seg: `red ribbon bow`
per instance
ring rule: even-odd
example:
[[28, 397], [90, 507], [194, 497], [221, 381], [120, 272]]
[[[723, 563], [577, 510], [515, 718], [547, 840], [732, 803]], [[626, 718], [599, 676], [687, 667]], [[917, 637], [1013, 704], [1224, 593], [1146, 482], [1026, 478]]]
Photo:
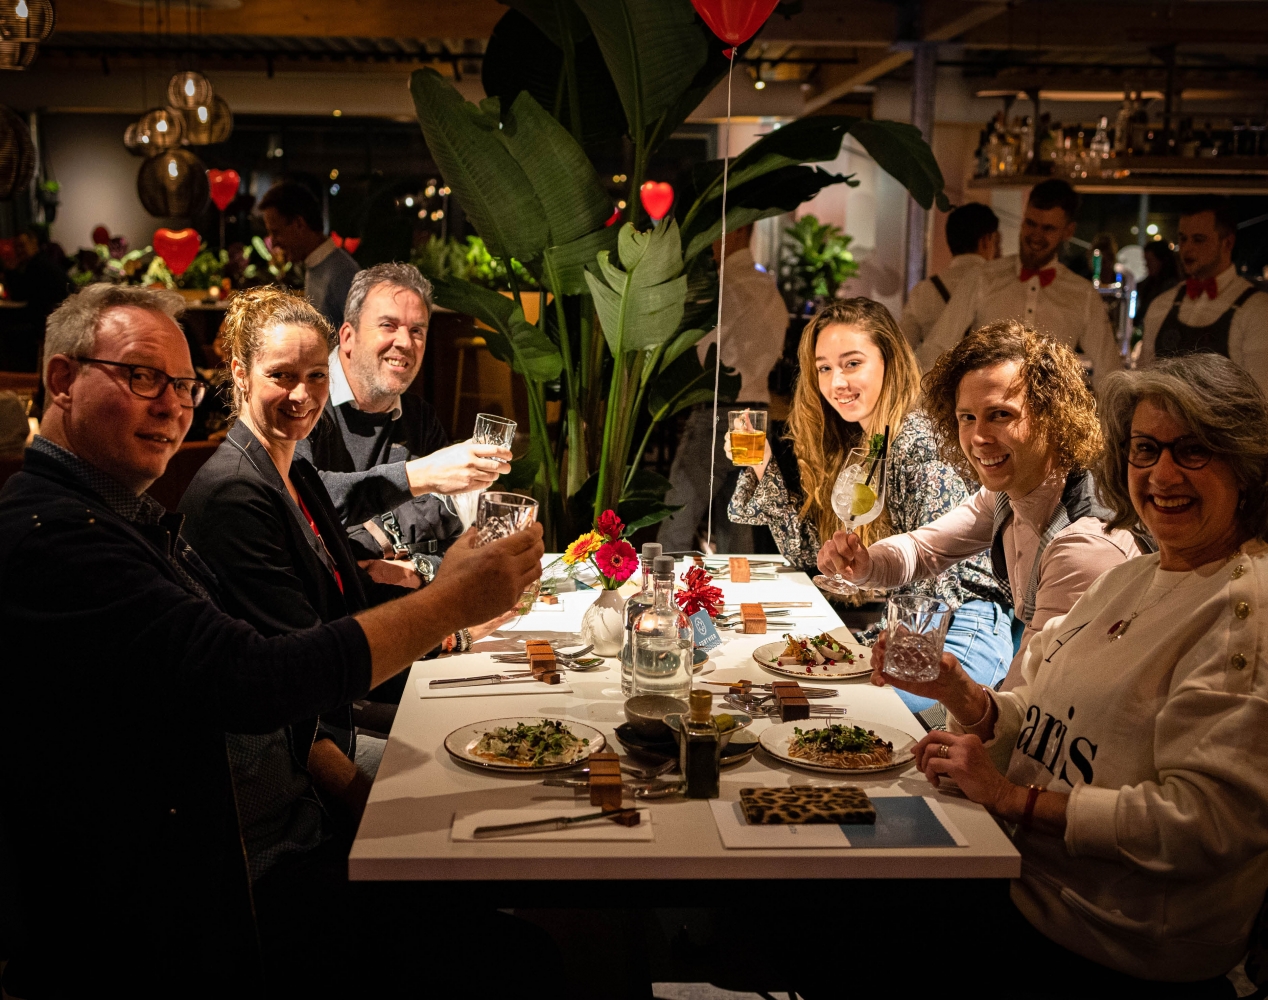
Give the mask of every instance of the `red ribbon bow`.
[[1186, 279], [1186, 293], [1189, 299], [1197, 299], [1205, 292], [1210, 299], [1214, 300], [1218, 293], [1217, 281], [1215, 277], [1204, 279]]
[[1045, 288], [1052, 283], [1056, 275], [1056, 270], [1054, 266], [1042, 269], [1021, 268], [1019, 279], [1023, 283], [1028, 282], [1037, 275], [1039, 278], [1041, 287]]

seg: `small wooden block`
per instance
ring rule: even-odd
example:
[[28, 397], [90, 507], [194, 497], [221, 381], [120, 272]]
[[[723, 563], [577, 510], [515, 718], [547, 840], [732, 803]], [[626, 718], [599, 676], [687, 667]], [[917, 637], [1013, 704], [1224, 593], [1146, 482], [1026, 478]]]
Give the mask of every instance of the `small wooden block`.
[[751, 582], [750, 562], [744, 557], [729, 557], [730, 582], [735, 583], [746, 583]]
[[619, 756], [615, 753], [609, 752], [603, 752], [590, 755], [586, 762], [590, 769], [591, 775], [601, 774], [619, 776], [620, 772]]
[[698, 567], [704, 568], [704, 561], [702, 556], [697, 555], [692, 557], [694, 565]]
[[749, 680], [743, 680], [729, 684], [729, 690], [731, 693], [746, 694], [750, 692], [752, 688], [752, 682]]
[[557, 660], [553, 654], [547, 654], [532, 652], [528, 657], [530, 668], [535, 670], [539, 665], [547, 669], [554, 669]]
[[782, 699], [790, 696], [797, 697], [801, 696], [800, 684], [795, 681], [781, 681], [772, 683], [771, 688], [773, 694], [777, 702]]
[[621, 803], [623, 791], [622, 781], [619, 775], [597, 775], [592, 773], [589, 780], [590, 804], [594, 806], [598, 806], [605, 811], [621, 809]]
[[534, 653], [543, 653], [554, 656], [554, 650], [546, 640], [528, 640], [525, 644], [525, 651], [530, 656]]
[[803, 696], [789, 696], [779, 700], [777, 704], [781, 720], [785, 722], [808, 719], [810, 715], [809, 701]]
[[641, 819], [640, 814], [637, 809], [629, 809], [610, 817], [611, 821], [620, 825], [627, 827], [632, 827], [640, 824]]
[[556, 605], [560, 602], [558, 596], [553, 594], [543, 594], [538, 597], [540, 602], [547, 605]]
[[562, 684], [563, 677], [559, 671], [543, 671], [537, 678], [540, 682], [550, 685]]

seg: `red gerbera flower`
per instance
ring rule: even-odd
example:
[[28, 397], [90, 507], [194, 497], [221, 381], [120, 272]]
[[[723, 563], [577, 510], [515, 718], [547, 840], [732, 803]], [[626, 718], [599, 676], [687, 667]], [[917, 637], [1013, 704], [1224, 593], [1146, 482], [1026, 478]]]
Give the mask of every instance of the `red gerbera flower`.
[[691, 615], [702, 609], [707, 610], [711, 618], [716, 618], [723, 608], [723, 594], [720, 588], [712, 586], [712, 577], [701, 567], [691, 567], [681, 578], [688, 588], [683, 591], [677, 591], [674, 596], [679, 606], [686, 614]]
[[594, 555], [594, 561], [599, 571], [603, 576], [620, 584], [627, 580], [634, 572], [638, 565], [637, 553], [631, 544], [623, 540], [615, 540], [604, 544]]
[[600, 516], [597, 523], [597, 531], [611, 542], [620, 538], [624, 530], [624, 526], [617, 514], [612, 510], [606, 510]]

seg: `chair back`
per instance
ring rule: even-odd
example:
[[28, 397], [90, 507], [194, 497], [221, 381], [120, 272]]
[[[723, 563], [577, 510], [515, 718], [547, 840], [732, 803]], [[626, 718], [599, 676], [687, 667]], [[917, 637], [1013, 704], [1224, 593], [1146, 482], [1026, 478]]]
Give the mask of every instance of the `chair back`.
[[185, 442], [169, 462], [163, 475], [147, 491], [151, 496], [169, 510], [174, 510], [178, 505], [190, 483], [201, 467], [211, 456], [219, 445], [218, 441]]

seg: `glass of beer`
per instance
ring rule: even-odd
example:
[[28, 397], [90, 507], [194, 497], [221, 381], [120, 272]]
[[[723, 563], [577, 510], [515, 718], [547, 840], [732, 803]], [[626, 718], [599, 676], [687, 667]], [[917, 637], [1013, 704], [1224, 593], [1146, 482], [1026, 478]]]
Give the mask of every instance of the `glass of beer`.
[[766, 410], [754, 409], [729, 411], [728, 423], [733, 465], [739, 466], [758, 466], [764, 461], [768, 414]]

